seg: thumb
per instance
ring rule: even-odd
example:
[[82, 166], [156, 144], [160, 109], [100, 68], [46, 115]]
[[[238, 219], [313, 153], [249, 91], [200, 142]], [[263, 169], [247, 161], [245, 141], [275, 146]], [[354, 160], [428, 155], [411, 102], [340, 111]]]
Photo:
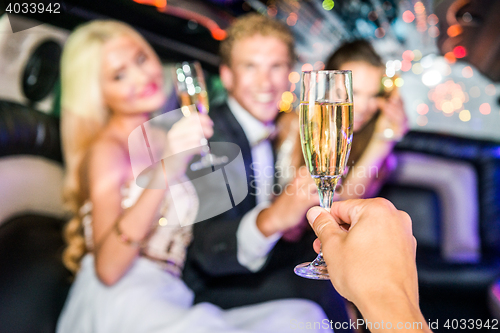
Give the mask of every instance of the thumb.
[[341, 228], [339, 224], [329, 212], [323, 208], [317, 206], [310, 208], [307, 214], [307, 218], [316, 235], [317, 235], [321, 242], [321, 243], [325, 243], [328, 239], [334, 235], [342, 236], [346, 233]]

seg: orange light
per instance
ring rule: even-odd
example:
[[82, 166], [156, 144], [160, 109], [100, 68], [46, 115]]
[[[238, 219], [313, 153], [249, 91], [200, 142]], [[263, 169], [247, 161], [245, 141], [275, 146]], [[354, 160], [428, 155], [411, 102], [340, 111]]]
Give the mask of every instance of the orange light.
[[405, 23], [411, 23], [415, 19], [415, 15], [409, 10], [407, 10], [403, 13], [402, 18]]
[[135, 2], [140, 4], [154, 6], [158, 8], [165, 8], [167, 5], [167, 1], [165, 0], [132, 0]]
[[454, 24], [447, 29], [447, 33], [449, 37], [455, 37], [461, 34], [462, 33], [462, 29], [460, 25], [458, 24]]
[[215, 28], [211, 30], [212, 37], [216, 40], [218, 40], [220, 41], [225, 39], [227, 35], [226, 31], [222, 29], [218, 28]]
[[453, 52], [449, 52], [444, 55], [445, 60], [449, 63], [452, 64], [456, 62], [456, 58]]
[[289, 81], [292, 83], [298, 83], [300, 80], [300, 74], [296, 72], [291, 72], [289, 75]]

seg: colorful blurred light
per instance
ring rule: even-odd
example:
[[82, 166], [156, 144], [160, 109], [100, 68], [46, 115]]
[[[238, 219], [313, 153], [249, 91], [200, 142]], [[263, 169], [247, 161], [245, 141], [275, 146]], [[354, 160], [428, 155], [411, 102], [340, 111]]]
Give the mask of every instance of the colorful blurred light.
[[297, 72], [291, 72], [289, 75], [289, 81], [292, 83], [298, 83], [300, 80], [300, 74]]
[[436, 109], [442, 111], [446, 114], [450, 114], [461, 109], [466, 98], [464, 93], [460, 84], [456, 83], [452, 80], [449, 80], [445, 82], [438, 85], [434, 88], [429, 91], [429, 99], [434, 102]]
[[430, 14], [427, 18], [427, 23], [430, 25], [434, 26], [438, 24], [439, 22], [439, 21], [438, 17], [434, 14]]
[[421, 64], [419, 63], [415, 63], [412, 67], [412, 71], [413, 73], [418, 75], [422, 73], [423, 72], [423, 68]]
[[422, 126], [423, 126], [427, 125], [428, 121], [427, 117], [423, 115], [419, 115], [416, 120], [417, 125]]
[[424, 84], [425, 85], [429, 87], [434, 86], [440, 83], [442, 79], [442, 75], [436, 70], [430, 70], [428, 71], [422, 75], [422, 81]]
[[386, 78], [383, 79], [383, 85], [387, 88], [392, 88], [394, 83], [393, 82], [391, 79], [386, 77]]
[[413, 61], [418, 61], [422, 58], [422, 54], [420, 50], [416, 49], [417, 50], [413, 50], [413, 52], [414, 58], [413, 56]]
[[311, 64], [307, 63], [303, 64], [303, 65], [301, 69], [302, 72], [308, 71], [312, 71], [313, 70], [313, 66]]
[[375, 30], [375, 36], [378, 38], [383, 38], [385, 35], [385, 30], [381, 27], [380, 27]]
[[415, 15], [409, 10], [407, 10], [403, 13], [402, 18], [405, 23], [410, 23], [414, 21], [415, 17]]
[[335, 4], [333, 0], [324, 0], [322, 4], [323, 9], [328, 10], [328, 11], [333, 9]]
[[455, 25], [451, 25], [447, 30], [447, 33], [449, 37], [455, 37], [461, 34], [462, 33], [462, 29], [460, 25], [458, 24], [453, 24]]
[[404, 79], [402, 78], [397, 78], [394, 80], [394, 84], [398, 87], [402, 87], [404, 84]]
[[281, 100], [278, 105], [279, 106], [279, 110], [283, 112], [287, 112], [286, 111], [290, 110], [291, 104], [282, 100]]
[[453, 49], [453, 53], [456, 58], [464, 58], [467, 54], [466, 48], [462, 46], [457, 46]]
[[430, 28], [429, 26], [428, 32], [429, 36], [433, 38], [437, 38], [440, 34], [439, 28], [435, 26], [431, 26]]
[[415, 13], [420, 14], [424, 12], [425, 11], [425, 7], [422, 2], [418, 1], [419, 2], [416, 2], [414, 6], [415, 12]]
[[404, 51], [402, 55], [402, 59], [409, 61], [412, 61], [414, 59], [414, 55], [412, 51], [411, 50], [408, 50]]
[[484, 103], [480, 105], [479, 110], [481, 114], [486, 115], [490, 114], [491, 112], [491, 107], [489, 103]]
[[325, 68], [325, 64], [321, 61], [317, 61], [316, 63], [315, 61], [314, 68], [316, 70], [323, 70]]
[[421, 115], [424, 115], [428, 113], [429, 109], [428, 105], [424, 103], [422, 103], [417, 106], [417, 113]]
[[447, 52], [444, 56], [445, 60], [449, 63], [452, 64], [456, 62], [456, 58], [454, 54], [452, 53], [454, 52]]
[[471, 67], [469, 66], [467, 66], [462, 69], [462, 76], [465, 78], [471, 78], [473, 75], [473, 71]]
[[294, 26], [297, 22], [298, 17], [296, 13], [290, 13], [286, 21], [289, 26]]
[[471, 114], [469, 110], [461, 110], [459, 114], [459, 119], [464, 122], [468, 122], [471, 118]]
[[401, 70], [404, 72], [406, 72], [410, 70], [412, 66], [410, 61], [406, 60], [403, 60], [401, 63]]
[[485, 93], [490, 96], [494, 96], [496, 93], [496, 89], [494, 85], [492, 84], [490, 84], [485, 87]]
[[293, 94], [291, 92], [287, 91], [285, 91], [282, 95], [282, 101], [287, 102], [285, 103], [291, 104], [293, 101]]

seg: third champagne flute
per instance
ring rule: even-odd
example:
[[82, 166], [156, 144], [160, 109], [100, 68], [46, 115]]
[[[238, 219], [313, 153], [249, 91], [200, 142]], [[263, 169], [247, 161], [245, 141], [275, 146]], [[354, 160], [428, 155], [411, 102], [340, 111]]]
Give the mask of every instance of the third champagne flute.
[[[344, 172], [348, 158], [352, 141], [353, 127], [352, 79], [350, 70], [340, 71], [310, 71], [302, 73], [302, 78], [300, 112], [300, 134], [303, 153], [308, 169], [316, 184], [319, 194], [321, 207], [330, 210], [333, 200], [336, 185]], [[304, 263], [296, 266], [295, 273], [302, 277], [313, 279], [329, 279], [328, 271], [321, 252], [312, 263]]]

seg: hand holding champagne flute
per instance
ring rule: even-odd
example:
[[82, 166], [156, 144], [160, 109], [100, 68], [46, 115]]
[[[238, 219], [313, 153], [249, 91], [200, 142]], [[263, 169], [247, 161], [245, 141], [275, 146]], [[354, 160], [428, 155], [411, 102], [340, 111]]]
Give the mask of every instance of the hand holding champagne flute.
[[[352, 81], [351, 70], [335, 71], [308, 71], [302, 73], [301, 101], [299, 118], [301, 143], [305, 161], [311, 175], [315, 181], [320, 198], [321, 207], [329, 210], [333, 201], [334, 192], [338, 181], [344, 172], [348, 158], [352, 141], [353, 127]], [[313, 262], [297, 265], [294, 272], [300, 276], [313, 279], [330, 279], [321, 252]]]

